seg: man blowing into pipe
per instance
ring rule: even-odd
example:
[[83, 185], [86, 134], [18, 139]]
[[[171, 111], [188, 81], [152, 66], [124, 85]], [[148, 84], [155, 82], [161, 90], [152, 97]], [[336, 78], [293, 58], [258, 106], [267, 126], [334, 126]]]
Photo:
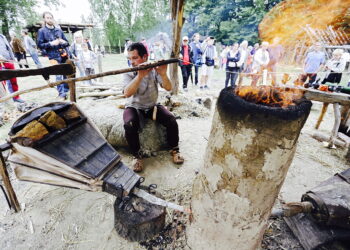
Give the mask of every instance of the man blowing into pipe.
[[[181, 164], [185, 161], [180, 155], [178, 146], [179, 136], [178, 124], [174, 116], [164, 106], [157, 104], [158, 94], [158, 85], [168, 91], [172, 89], [171, 83], [167, 75], [167, 64], [153, 68], [124, 74], [124, 88], [123, 90], [124, 94], [128, 99], [125, 110], [123, 115], [125, 134], [126, 139], [133, 155], [134, 155], [133, 168], [134, 172], [139, 172], [143, 170], [142, 156], [140, 150], [139, 132], [142, 128], [144, 123], [144, 119], [148, 118], [156, 121], [166, 127], [168, 144], [171, 148], [171, 153], [174, 164]], [[147, 62], [148, 58], [147, 48], [141, 43], [133, 43], [128, 48], [128, 58], [130, 61], [133, 68]]]

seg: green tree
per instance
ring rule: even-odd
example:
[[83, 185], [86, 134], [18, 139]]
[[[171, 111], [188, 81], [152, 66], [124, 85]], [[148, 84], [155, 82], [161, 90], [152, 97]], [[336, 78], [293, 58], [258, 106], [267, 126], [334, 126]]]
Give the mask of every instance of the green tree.
[[187, 0], [186, 9], [186, 23], [183, 31], [191, 35], [196, 32], [198, 32], [203, 35], [210, 35], [215, 36], [218, 41], [227, 44], [244, 40], [247, 40], [254, 43], [258, 41], [258, 26], [266, 13], [281, 0], [229, 0]]
[[[9, 37], [9, 32], [10, 28], [16, 28], [24, 25], [25, 24], [32, 23], [36, 21], [40, 18], [34, 10], [34, 6], [38, 6], [39, 2], [38, 0], [0, 0], [0, 13], [1, 29], [1, 33], [8, 37]], [[50, 6], [59, 6], [59, 0], [45, 0], [45, 5]]]
[[102, 24], [105, 30], [106, 37], [112, 46], [118, 44], [120, 39], [121, 42], [126, 38], [136, 39], [137, 34], [142, 33], [154, 27], [161, 22], [166, 19], [169, 9], [168, 2], [165, 0], [89, 0], [93, 14], [97, 23]]

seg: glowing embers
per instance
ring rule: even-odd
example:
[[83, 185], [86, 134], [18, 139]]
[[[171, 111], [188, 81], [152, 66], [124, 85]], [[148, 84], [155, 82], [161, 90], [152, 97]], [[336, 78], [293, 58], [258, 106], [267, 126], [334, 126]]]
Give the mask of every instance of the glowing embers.
[[276, 107], [280, 107], [285, 108], [292, 105], [296, 104], [295, 102], [303, 97], [304, 91], [298, 89], [285, 87], [263, 86], [241, 86], [234, 89], [235, 94], [240, 97], [249, 102], [250, 102], [267, 106]]

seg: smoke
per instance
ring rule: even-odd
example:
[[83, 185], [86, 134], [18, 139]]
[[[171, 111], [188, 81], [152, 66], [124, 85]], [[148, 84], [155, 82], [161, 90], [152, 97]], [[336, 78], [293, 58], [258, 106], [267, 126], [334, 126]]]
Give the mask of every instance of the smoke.
[[[349, 18], [350, 0], [286, 0], [275, 6], [264, 18], [259, 27], [259, 34], [262, 39], [271, 42], [274, 37], [280, 37], [283, 44], [287, 45], [291, 45], [302, 39], [310, 39], [306, 42], [311, 43], [310, 34], [307, 34], [306, 28], [325, 30], [331, 25], [341, 30], [344, 30], [350, 33], [349, 24], [345, 21]], [[346, 43], [346, 37], [343, 42]]]

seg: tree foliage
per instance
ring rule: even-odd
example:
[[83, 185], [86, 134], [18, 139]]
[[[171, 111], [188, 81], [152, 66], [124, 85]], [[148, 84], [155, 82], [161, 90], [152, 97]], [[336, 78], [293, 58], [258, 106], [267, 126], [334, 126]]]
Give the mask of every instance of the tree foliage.
[[96, 22], [102, 25], [105, 31], [105, 34], [109, 42], [113, 46], [115, 46], [126, 38], [136, 39], [136, 36], [154, 27], [166, 18], [169, 8], [167, 0], [89, 0], [92, 12]]
[[[1, 33], [8, 37], [10, 28], [15, 28], [23, 26], [24, 24], [33, 23], [39, 20], [40, 16], [34, 11], [34, 7], [39, 4], [39, 0], [0, 0], [0, 13], [1, 29]], [[50, 6], [59, 6], [59, 0], [45, 0], [45, 5]]]
[[247, 40], [253, 43], [258, 41], [258, 25], [268, 11], [282, 0], [201, 0], [187, 0], [186, 5], [186, 23], [184, 27], [184, 31], [191, 35], [196, 32], [205, 35], [215, 36], [217, 40], [225, 44], [227, 44], [244, 40]]

